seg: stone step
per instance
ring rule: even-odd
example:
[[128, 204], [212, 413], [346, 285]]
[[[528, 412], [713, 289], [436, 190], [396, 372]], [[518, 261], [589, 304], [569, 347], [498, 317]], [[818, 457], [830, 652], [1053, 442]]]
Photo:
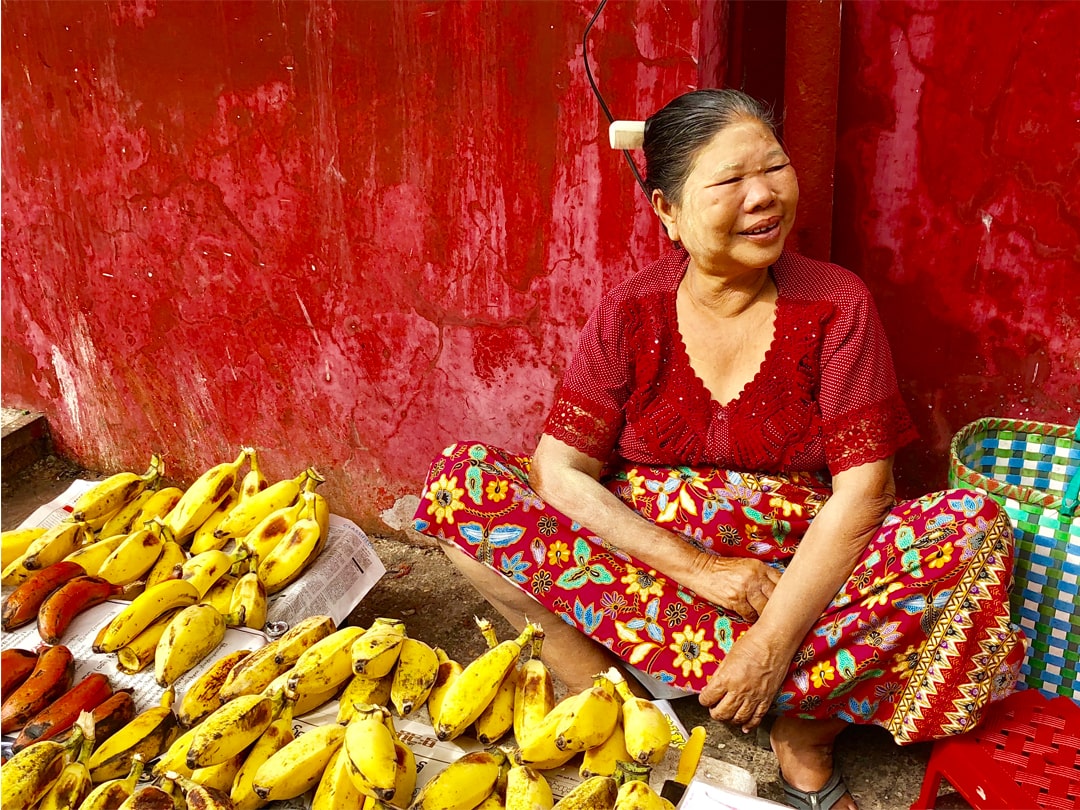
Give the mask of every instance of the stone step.
[[52, 439], [47, 420], [43, 414], [21, 409], [3, 408], [3, 424], [0, 442], [0, 475], [3, 481], [9, 481], [39, 460], [49, 455], [52, 451]]

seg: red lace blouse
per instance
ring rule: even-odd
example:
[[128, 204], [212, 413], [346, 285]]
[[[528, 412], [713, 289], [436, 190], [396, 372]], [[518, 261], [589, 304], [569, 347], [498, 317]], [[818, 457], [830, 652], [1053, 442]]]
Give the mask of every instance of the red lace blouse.
[[544, 432], [605, 463], [615, 454], [633, 463], [656, 466], [709, 465], [745, 471], [782, 472], [827, 470], [832, 473], [888, 457], [917, 435], [900, 395], [888, 343], [868, 289], [856, 275], [838, 266], [785, 252], [771, 269], [778, 292], [774, 339], [756, 375], [728, 405], [718, 404], [692, 368], [677, 326], [676, 292], [690, 259], [685, 251], [678, 247], [608, 293], [585, 325], [576, 352], [559, 387]]

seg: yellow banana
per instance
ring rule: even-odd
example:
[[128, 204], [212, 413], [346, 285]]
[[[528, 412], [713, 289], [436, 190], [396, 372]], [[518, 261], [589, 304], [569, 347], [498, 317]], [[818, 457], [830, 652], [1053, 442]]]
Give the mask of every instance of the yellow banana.
[[[392, 677], [390, 698], [399, 715], [403, 717], [408, 715], [416, 708], [425, 704], [437, 677], [439, 666], [438, 658], [434, 650], [427, 644], [416, 639], [404, 638], [401, 643], [397, 661]], [[371, 677], [359, 675], [355, 677]]]
[[313, 466], [307, 469], [308, 478], [304, 486], [304, 491], [313, 495], [313, 516], [320, 527], [321, 532], [318, 549], [320, 553], [328, 535], [330, 512], [327, 498], [316, 492], [316, 487], [326, 481]]
[[633, 779], [623, 783], [618, 790], [614, 810], [665, 810], [665, 802], [645, 780]]
[[[491, 745], [509, 732], [513, 725], [515, 696], [518, 677], [517, 663], [515, 662], [502, 680], [494, 696], [475, 721], [474, 726], [477, 739], [485, 745]], [[495, 633], [489, 620], [477, 620], [489, 648], [493, 649], [498, 643]]]
[[451, 763], [442, 771], [426, 783], [411, 806], [409, 810], [472, 810], [492, 793], [504, 770], [508, 765], [506, 754], [499, 749], [468, 753]]
[[194, 770], [187, 765], [187, 753], [195, 737], [196, 729], [194, 726], [180, 734], [160, 756], [151, 768], [154, 776], [160, 777], [172, 772], [189, 778]]
[[238, 552], [252, 559], [258, 564], [271, 552], [299, 519], [307, 507], [307, 503], [302, 500], [296, 504], [284, 507], [269, 514], [247, 534], [237, 539]]
[[242, 479], [238, 488], [238, 500], [246, 500], [267, 488], [268, 482], [261, 469], [256, 448], [251, 448], [249, 456], [249, 470]]
[[92, 714], [83, 711], [76, 723], [74, 737], [78, 737], [77, 757], [65, 765], [59, 776], [37, 806], [37, 810], [70, 810], [78, 807], [94, 787], [86, 763], [94, 744], [94, 727]]
[[67, 561], [75, 562], [83, 568], [87, 576], [97, 576], [102, 563], [106, 560], [117, 547], [127, 539], [127, 534], [112, 536], [107, 536], [92, 543], [79, 547], [63, 559]]
[[118, 810], [183, 810], [186, 806], [178, 795], [174, 791], [178, 790], [173, 779], [166, 776], [158, 779], [156, 783], [146, 784], [136, 787], [132, 794], [120, 804]]
[[189, 546], [190, 552], [194, 555], [210, 550], [223, 548], [228, 541], [229, 537], [217, 537], [214, 533], [217, 528], [239, 501], [240, 495], [234, 488], [228, 492], [226, 496], [195, 531]]
[[167, 580], [147, 589], [111, 620], [107, 628], [94, 648], [95, 652], [114, 652], [127, 644], [165, 612], [176, 608], [180, 608], [195, 604], [199, 599], [199, 593], [191, 583], [181, 580]]
[[407, 807], [411, 801], [415, 790], [417, 778], [417, 768], [414, 754], [409, 746], [398, 738], [393, 728], [390, 713], [384, 715], [394, 737], [396, 773], [395, 771], [394, 801], [401, 807]]
[[[5, 809], [28, 810], [44, 797], [63, 771], [72, 748], [53, 740], [43, 740], [22, 749], [3, 765], [0, 775], [0, 804]], [[81, 745], [82, 738], [80, 734], [77, 741]]]
[[309, 478], [306, 470], [293, 478], [279, 481], [248, 497], [241, 500], [219, 525], [215, 531], [215, 536], [219, 538], [242, 537], [246, 535], [269, 515], [279, 509], [293, 505], [301, 493], [303, 484]]
[[273, 696], [260, 695], [244, 695], [233, 699], [218, 708], [195, 727], [196, 733], [187, 754], [187, 763], [190, 768], [195, 769], [223, 762], [246, 748], [258, 739], [274, 720], [285, 704], [284, 696], [279, 693]]
[[607, 739], [599, 745], [586, 749], [579, 770], [579, 774], [583, 779], [593, 776], [615, 776], [618, 762], [624, 762], [633, 761], [626, 747], [623, 727], [621, 723], [617, 723], [614, 729]]
[[334, 632], [335, 626], [330, 616], [316, 615], [304, 619], [294, 625], [284, 634], [258, 650], [233, 669], [222, 688], [221, 696], [224, 701], [240, 695], [261, 693], [277, 676], [290, 669], [303, 652], [317, 642]]
[[134, 674], [141, 671], [154, 662], [157, 646], [172, 618], [179, 612], [180, 608], [175, 608], [164, 613], [156, 619], [129, 642], [116, 652], [118, 669], [127, 674]]
[[230, 797], [235, 806], [235, 810], [254, 810], [266, 804], [266, 800], [258, 796], [253, 790], [253, 782], [258, 769], [275, 753], [295, 738], [292, 726], [293, 704], [287, 700], [279, 715], [266, 729], [249, 749], [243, 764], [230, 789]]
[[366, 795], [388, 802], [394, 800], [397, 781], [397, 755], [395, 734], [385, 722], [390, 713], [385, 707], [368, 704], [355, 705], [355, 714], [344, 730], [344, 747], [349, 773], [357, 790]]
[[303, 512], [303, 516], [294, 523], [285, 535], [260, 562], [258, 572], [260, 578], [264, 583], [270, 595], [282, 590], [298, 578], [316, 559], [321, 548], [320, 541], [322, 534], [322, 529], [316, 520], [308, 515], [314, 511], [315, 493], [306, 493], [302, 494], [307, 507]]
[[279, 801], [299, 796], [318, 784], [332, 756], [342, 745], [347, 730], [335, 723], [314, 728], [289, 742], [266, 760], [256, 773], [253, 782], [253, 789], [256, 794], [267, 801]]
[[505, 804], [499, 794], [498, 790], [495, 790], [473, 810], [505, 810]]
[[382, 617], [375, 620], [370, 629], [359, 638], [352, 647], [352, 671], [357, 674], [362, 674], [375, 679], [390, 673], [397, 661], [405, 636], [405, 627], [403, 622]]
[[690, 736], [679, 756], [676, 779], [681, 784], [688, 785], [696, 773], [703, 750], [707, 732], [703, 726], [696, 726], [690, 731]]
[[143, 506], [141, 510], [131, 523], [131, 529], [141, 528], [146, 522], [156, 519], [163, 519], [175, 506], [183, 495], [185, 491], [173, 485], [156, 490]]
[[221, 688], [233, 668], [252, 653], [247, 650], [237, 650], [229, 653], [219, 658], [198, 677], [187, 689], [176, 710], [178, 721], [184, 728], [190, 728], [196, 725], [221, 705], [219, 696]]
[[129, 503], [158, 478], [162, 470], [161, 458], [154, 454], [151, 459], [149, 469], [141, 476], [131, 472], [122, 472], [115, 474], [96, 484], [76, 500], [73, 508], [72, 519], [78, 521], [105, 521]]
[[179, 729], [171, 709], [173, 694], [172, 689], [165, 691], [160, 705], [145, 710], [103, 742], [94, 750], [87, 764], [95, 783], [121, 777], [132, 769], [134, 756], [140, 755], [145, 763], [166, 751], [179, 735]]
[[427, 710], [432, 726], [436, 726], [441, 705], [447, 691], [452, 682], [463, 670], [462, 665], [456, 661], [449, 658], [447, 654], [442, 648], [436, 647], [435, 651], [439, 661], [439, 666], [434, 684], [427, 700]]
[[343, 725], [347, 724], [355, 714], [355, 705], [372, 704], [386, 706], [390, 703], [393, 675], [387, 675], [380, 678], [370, 678], [364, 675], [354, 675], [346, 686], [339, 699], [339, 709], [337, 721]]
[[163, 520], [174, 539], [183, 544], [210, 515], [221, 501], [235, 488], [239, 470], [249, 456], [250, 448], [244, 448], [233, 462], [221, 463], [207, 470], [190, 485], [176, 504]]
[[212, 605], [224, 615], [227, 615], [231, 608], [232, 592], [239, 581], [239, 577], [227, 574], [220, 578], [213, 584], [200, 601], [204, 604]]
[[[39, 570], [60, 561], [73, 552], [94, 536], [85, 522], [67, 520], [49, 529], [32, 542], [21, 559], [21, 566], [28, 571]], [[5, 571], [4, 584], [8, 584]]]
[[99, 568], [98, 575], [114, 584], [125, 586], [143, 578], [154, 566], [162, 552], [165, 542], [159, 525], [153, 522], [149, 522], [141, 528], [129, 534], [103, 562]]
[[[342, 810], [342, 808], [351, 808], [355, 810], [364, 810], [365, 796], [355, 786], [349, 772], [348, 758], [342, 745], [336, 751], [324, 771], [312, 800], [311, 810]], [[247, 810], [238, 806], [237, 810]]]
[[201, 553], [186, 560], [182, 567], [181, 578], [194, 585], [199, 594], [200, 599], [205, 595], [216, 581], [228, 573], [234, 561], [232, 557], [222, 550], [213, 549]]
[[47, 527], [30, 527], [5, 531], [0, 534], [0, 564], [5, 568], [12, 562], [25, 554], [31, 543], [47, 531]]
[[618, 695], [622, 698], [621, 719], [624, 732], [626, 749], [632, 760], [644, 765], [656, 766], [663, 760], [671, 744], [671, 728], [663, 711], [652, 702], [635, 696], [631, 691], [623, 676], [616, 672], [611, 675], [616, 678], [615, 685]]
[[534, 634], [531, 644], [531, 656], [521, 667], [515, 692], [514, 711], [514, 735], [519, 744], [525, 740], [555, 706], [555, 696], [552, 678], [548, 669], [540, 657], [544, 638], [543, 629], [538, 629]]
[[229, 626], [250, 628], [262, 630], [266, 623], [268, 610], [268, 600], [266, 590], [257, 573], [257, 566], [252, 565], [252, 570], [240, 577], [232, 592], [229, 609], [226, 615], [226, 622]]
[[618, 795], [618, 786], [614, 778], [603, 776], [594, 776], [581, 782], [554, 805], [553, 810], [612, 810]]
[[245, 760], [246, 751], [241, 751], [225, 761], [217, 764], [194, 770], [190, 778], [199, 785], [228, 793]]
[[136, 754], [133, 758], [131, 768], [126, 776], [105, 781], [93, 788], [78, 808], [78, 810], [115, 810], [133, 793], [145, 767], [142, 755]]
[[157, 560], [146, 575], [145, 587], [150, 587], [168, 579], [179, 578], [182, 567], [187, 558], [187, 554], [181, 546], [174, 541], [171, 540], [163, 543], [160, 553]]
[[456, 737], [475, 721], [494, 696], [508, 671], [516, 665], [523, 646], [529, 643], [537, 626], [529, 623], [516, 639], [502, 642], [492, 649], [486, 651], [464, 668], [461, 674], [451, 682], [441, 703], [436, 731], [437, 738], [445, 741]]
[[549, 770], [566, 763], [577, 751], [569, 747], [563, 748], [556, 743], [561, 727], [573, 717], [579, 705], [587, 696], [588, 689], [567, 696], [554, 707], [527, 736], [518, 741], [519, 747], [514, 753], [514, 761], [518, 764], [528, 765], [538, 770]]
[[578, 752], [601, 744], [612, 733], [619, 718], [619, 702], [615, 696], [614, 683], [604, 675], [599, 675], [595, 680], [595, 685], [579, 694], [576, 704], [558, 727], [555, 741], [558, 748]]
[[364, 628], [356, 627], [344, 627], [317, 642], [302, 653], [295, 662], [292, 668], [292, 674], [288, 680], [288, 689], [289, 693], [314, 692], [325, 692], [343, 684], [352, 676], [353, 659], [351, 652], [354, 643], [366, 634]]
[[297, 692], [289, 692], [287, 688], [289, 679], [293, 673], [291, 668], [276, 678], [263, 690], [263, 694], [270, 695], [286, 689], [287, 699], [294, 702], [294, 716], [301, 717], [312, 711], [337, 698], [342, 689], [340, 684], [323, 691], [302, 690]]
[[549, 784], [542, 774], [528, 766], [512, 765], [507, 774], [505, 804], [505, 810], [551, 810], [554, 803], [552, 792]]
[[[182, 794], [183, 800], [183, 807], [187, 810], [235, 810], [235, 805], [229, 797], [230, 783], [223, 788], [212, 785], [208, 782], [200, 783], [194, 777], [186, 778], [178, 774], [172, 774]], [[207, 779], [220, 782], [223, 778], [224, 771], [220, 765], [214, 774], [207, 774]]]
[[146, 488], [109, 518], [97, 532], [100, 537], [109, 537], [121, 534], [129, 534], [141, 526], [134, 523], [145, 505], [155, 493], [154, 489]]

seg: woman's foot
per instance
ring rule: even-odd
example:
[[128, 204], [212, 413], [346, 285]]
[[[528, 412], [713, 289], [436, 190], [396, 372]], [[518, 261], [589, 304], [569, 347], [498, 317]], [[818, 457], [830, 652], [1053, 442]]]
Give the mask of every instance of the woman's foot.
[[824, 810], [859, 810], [850, 793], [845, 791], [836, 798], [836, 787], [832, 783], [834, 775], [833, 744], [836, 737], [848, 724], [843, 720], [810, 720], [781, 716], [776, 719], [770, 733], [770, 742], [779, 762], [781, 777], [789, 791], [786, 796], [794, 807], [815, 807], [815, 800], [822, 800], [819, 806]]

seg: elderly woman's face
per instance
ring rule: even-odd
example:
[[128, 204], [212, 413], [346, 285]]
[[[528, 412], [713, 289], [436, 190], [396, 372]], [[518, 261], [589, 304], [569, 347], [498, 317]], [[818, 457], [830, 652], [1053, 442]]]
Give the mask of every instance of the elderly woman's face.
[[776, 261], [793, 226], [798, 199], [798, 186], [795, 172], [785, 152], [766, 126], [754, 119], [745, 119], [723, 129], [698, 153], [684, 186], [680, 203], [672, 204], [654, 195], [654, 203], [672, 239], [680, 242], [700, 269], [723, 274], [737, 273], [744, 269], [767, 267]]

